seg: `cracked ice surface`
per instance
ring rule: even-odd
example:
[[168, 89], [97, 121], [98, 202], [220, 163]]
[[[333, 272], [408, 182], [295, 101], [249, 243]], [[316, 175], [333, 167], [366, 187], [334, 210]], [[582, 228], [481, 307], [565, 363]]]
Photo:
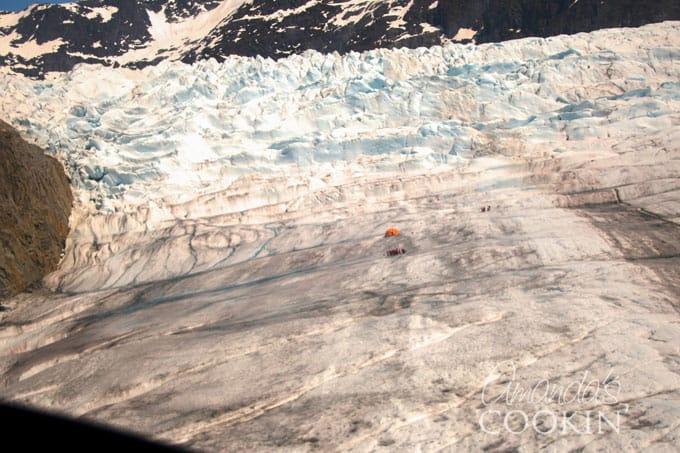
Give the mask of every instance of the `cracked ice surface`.
[[[3, 74], [2, 113], [37, 143], [50, 148], [68, 166], [79, 198], [63, 263], [45, 282], [63, 293], [38, 292], [11, 299], [0, 325], [0, 396], [112, 423], [154, 437], [209, 451], [320, 449], [457, 451], [500, 448], [673, 449], [680, 434], [680, 225], [680, 24], [667, 24], [489, 45], [371, 52], [341, 56], [310, 53], [278, 61], [239, 58], [193, 65], [165, 64], [136, 73], [85, 66], [42, 83]], [[485, 410], [521, 410], [530, 417], [545, 409], [576, 412], [573, 424], [582, 431], [587, 410], [620, 415], [620, 432], [579, 433], [561, 427], [545, 435], [530, 427], [519, 435], [509, 432], [497, 416], [488, 417], [494, 435], [479, 427]], [[602, 384], [617, 383], [615, 401], [584, 397], [569, 404], [524, 398], [482, 404], [482, 390], [499, 395], [508, 381], [530, 388], [543, 380], [566, 387], [585, 373]], [[407, 248], [407, 255], [387, 259], [385, 249]], [[389, 226], [399, 227], [402, 237], [382, 238]], [[508, 422], [518, 433], [521, 419]]]

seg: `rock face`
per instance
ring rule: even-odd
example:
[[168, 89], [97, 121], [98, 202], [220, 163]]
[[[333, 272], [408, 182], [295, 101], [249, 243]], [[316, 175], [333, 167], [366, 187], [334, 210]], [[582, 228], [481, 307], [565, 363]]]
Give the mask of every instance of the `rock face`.
[[72, 199], [69, 183], [59, 162], [43, 153], [41, 149], [24, 141], [14, 129], [5, 122], [0, 122], [0, 298], [11, 295], [39, 282], [45, 274], [55, 269], [58, 264], [68, 230]]
[[607, 27], [635, 26], [680, 18], [680, 3], [673, 0], [658, 0], [653, 2], [582, 0], [489, 0], [472, 2], [459, 0], [342, 0], [331, 2], [312, 0], [289, 0], [273, 2], [265, 0], [214, 0], [203, 2], [191, 0], [84, 0], [77, 3], [32, 6], [22, 13], [0, 13], [0, 65], [30, 76], [41, 77], [45, 72], [70, 70], [77, 63], [96, 63], [116, 66], [141, 67], [169, 59], [190, 62], [213, 57], [220, 60], [229, 55], [259, 56], [278, 58], [312, 49], [324, 52], [348, 52], [379, 48], [432, 46], [446, 41], [486, 43], [531, 36], [544, 37], [566, 33], [585, 32]]
[[439, 3], [437, 23], [447, 36], [454, 36], [460, 28], [469, 28], [478, 31], [475, 37], [477, 43], [504, 41], [510, 39], [533, 36], [544, 37], [590, 31], [604, 28], [619, 27], [635, 27], [645, 24], [680, 18], [680, 3], [660, 1], [650, 2], [637, 2], [633, 0], [604, 1], [598, 0], [495, 0], [475, 1], [450, 0]]
[[253, 1], [251, 8], [241, 7], [231, 19], [213, 30], [205, 41], [187, 54], [184, 61], [192, 61], [196, 58], [214, 57], [218, 59], [228, 54], [259, 55], [277, 57], [312, 49], [324, 52], [362, 51], [380, 47], [414, 47], [438, 45], [445, 41], [487, 43], [532, 36], [543, 37], [589, 31], [609, 27], [634, 26], [680, 18], [680, 3], [658, 1], [650, 5], [632, 1], [604, 2], [597, 0], [501, 0], [469, 1], [459, 0], [371, 1], [321, 2], [303, 0], [274, 2]]

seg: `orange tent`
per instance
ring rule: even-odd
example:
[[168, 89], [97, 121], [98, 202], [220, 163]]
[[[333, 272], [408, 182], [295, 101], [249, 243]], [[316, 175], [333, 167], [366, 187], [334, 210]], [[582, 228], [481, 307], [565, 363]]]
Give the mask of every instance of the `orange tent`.
[[400, 231], [396, 228], [388, 228], [385, 234], [385, 237], [399, 236], [400, 235]]

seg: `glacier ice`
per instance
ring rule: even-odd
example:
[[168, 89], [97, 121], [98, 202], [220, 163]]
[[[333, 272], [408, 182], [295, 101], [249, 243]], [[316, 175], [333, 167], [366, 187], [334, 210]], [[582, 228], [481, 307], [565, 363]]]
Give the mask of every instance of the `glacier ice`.
[[[241, 175], [254, 167], [261, 171], [287, 164], [305, 165], [317, 162], [354, 159], [360, 155], [410, 155], [413, 148], [432, 150], [421, 154], [420, 160], [439, 163], [453, 149], [472, 152], [471, 144], [502, 138], [516, 132], [531, 141], [548, 141], [563, 136], [563, 127], [577, 119], [560, 113], [586, 102], [594, 102], [595, 115], [611, 110], [612, 96], [621, 96], [646, 113], [651, 109], [642, 101], [659, 96], [658, 88], [675, 81], [673, 72], [661, 78], [653, 73], [655, 64], [673, 56], [673, 50], [652, 42], [637, 47], [625, 46], [627, 30], [610, 32], [604, 49], [588, 48], [588, 36], [526, 40], [507, 45], [467, 46], [452, 45], [440, 48], [323, 55], [311, 51], [278, 61], [233, 57], [220, 64], [210, 60], [191, 66], [167, 62], [140, 72], [116, 71], [95, 66], [81, 66], [71, 73], [54, 76], [52, 80], [40, 83], [3, 74], [5, 114], [37, 142], [67, 161], [77, 184], [84, 182], [83, 168], [88, 179], [97, 182], [97, 193], [103, 197], [105, 210], [123, 206], [111, 200], [111, 188], [120, 185], [145, 191], [162, 179], [173, 177], [163, 190], [181, 192], [201, 181], [212, 181], [213, 166], [221, 166], [220, 174]], [[91, 178], [92, 168], [114, 168], [130, 177]], [[543, 126], [527, 130], [520, 126], [529, 120]], [[572, 138], [585, 138], [587, 127]], [[665, 25], [672, 32], [676, 25]]]
[[[437, 171], [482, 155], [520, 156], [534, 149], [558, 153], [566, 142], [584, 142], [672, 126], [678, 100], [678, 70], [672, 36], [678, 35], [678, 23], [667, 23], [638, 29], [633, 40], [628, 29], [479, 46], [461, 45], [415, 49], [378, 50], [344, 55], [307, 52], [276, 61], [260, 58], [230, 57], [222, 64], [209, 60], [190, 65], [170, 61], [138, 72], [82, 65], [69, 73], [53, 75], [49, 81], [34, 81], [2, 73], [2, 114], [33, 140], [64, 161], [79, 195], [82, 210], [110, 219], [126, 217], [124, 229], [107, 225], [102, 232], [76, 222], [74, 238], [80, 237], [80, 229], [96, 231], [97, 236], [126, 233], [126, 228], [167, 231], [149, 221], [199, 218], [208, 214], [196, 201], [215, 193], [231, 193], [212, 206], [208, 215], [227, 215], [261, 206], [293, 202], [302, 190], [277, 186], [263, 189], [253, 179], [297, 174], [309, 191], [317, 189], [346, 172], [392, 172]], [[142, 277], [131, 275], [102, 282], [95, 278], [89, 287], [127, 284]], [[88, 268], [79, 253], [68, 253], [65, 268]], [[155, 271], [141, 281], [159, 277]], [[70, 288], [82, 287], [82, 282], [66, 285]], [[110, 240], [98, 237], [99, 245]], [[665, 32], [665, 42], [656, 38]]]
[[[0, 395], [137, 430], [148, 435], [208, 451], [243, 450], [478, 450], [480, 446], [541, 447], [625, 450], [633, 444], [673, 448], [677, 443], [679, 373], [677, 369], [680, 193], [680, 23], [485, 45], [324, 55], [312, 52], [279, 60], [237, 57], [194, 64], [165, 63], [136, 72], [84, 66], [41, 82], [1, 73], [0, 112], [29, 137], [60, 158], [67, 168], [79, 199], [61, 268], [45, 280], [51, 291], [22, 295], [10, 301], [0, 323]], [[557, 432], [545, 438], [533, 432], [488, 436], [479, 430], [480, 388], [487, 382], [501, 386], [491, 372], [501, 360], [512, 360], [526, 385], [548, 378], [568, 385], [584, 369], [603, 380], [612, 368], [621, 382], [621, 398], [631, 409], [623, 418], [621, 435], [579, 436]], [[393, 259], [383, 254], [392, 246], [409, 252]], [[401, 237], [384, 239], [386, 227], [399, 227]]]

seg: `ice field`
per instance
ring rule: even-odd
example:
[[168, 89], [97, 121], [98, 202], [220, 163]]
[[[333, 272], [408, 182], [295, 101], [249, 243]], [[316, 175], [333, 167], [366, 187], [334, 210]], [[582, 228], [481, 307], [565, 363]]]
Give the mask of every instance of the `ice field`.
[[[64, 163], [78, 198], [61, 267], [45, 279], [45, 289], [13, 298], [0, 313], [0, 397], [109, 423], [152, 437], [206, 451], [278, 450], [457, 451], [501, 448], [624, 451], [650, 447], [672, 452], [680, 438], [680, 22], [478, 46], [465, 45], [324, 55], [312, 52], [279, 60], [237, 57], [188, 65], [172, 61], [138, 71], [85, 66], [38, 81], [0, 72], [0, 115]], [[543, 380], [565, 388], [585, 373], [600, 385], [620, 383], [611, 398], [483, 400], [482, 394], [501, 394], [508, 381], [530, 389]], [[606, 414], [620, 428], [585, 429], [586, 412]], [[503, 416], [513, 409], [526, 414], [528, 422], [514, 416], [505, 426]], [[386, 258], [386, 249], [403, 246], [407, 254]], [[402, 236], [383, 238], [388, 227], [399, 227]], [[563, 412], [577, 413], [564, 429]], [[531, 424], [539, 412], [542, 430]]]

